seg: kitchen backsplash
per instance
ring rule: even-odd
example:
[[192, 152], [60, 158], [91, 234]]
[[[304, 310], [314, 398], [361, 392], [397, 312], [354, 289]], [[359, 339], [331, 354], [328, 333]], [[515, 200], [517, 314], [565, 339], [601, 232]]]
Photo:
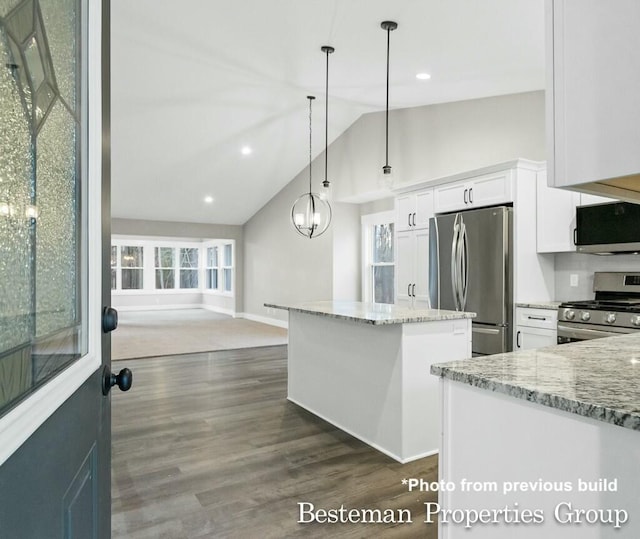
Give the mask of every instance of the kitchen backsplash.
[[[640, 272], [640, 255], [613, 255], [605, 256], [588, 254], [568, 253], [557, 253], [555, 257], [555, 299], [559, 301], [574, 300], [583, 300], [593, 298], [593, 276], [595, 271], [635, 271]], [[571, 275], [577, 275], [578, 286], [571, 286]]]

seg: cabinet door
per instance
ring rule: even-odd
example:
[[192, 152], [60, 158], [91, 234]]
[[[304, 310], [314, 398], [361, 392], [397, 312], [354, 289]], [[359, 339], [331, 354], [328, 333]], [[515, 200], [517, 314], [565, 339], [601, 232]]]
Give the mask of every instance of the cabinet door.
[[470, 208], [468, 194], [469, 186], [463, 182], [458, 182], [435, 188], [434, 198], [434, 208], [436, 213], [440, 213]]
[[412, 290], [411, 285], [415, 282], [413, 278], [414, 274], [415, 257], [414, 248], [414, 232], [408, 231], [403, 231], [396, 234], [395, 254], [396, 252], [395, 281], [396, 286], [395, 295], [395, 302], [397, 305], [408, 306], [410, 303]]
[[397, 231], [404, 231], [412, 229], [412, 219], [415, 208], [416, 200], [414, 194], [406, 194], [396, 198], [395, 207], [396, 218], [395, 225]]
[[434, 214], [434, 200], [433, 189], [415, 193], [415, 208], [414, 229], [424, 229], [429, 227], [429, 220]]
[[557, 332], [553, 330], [544, 329], [521, 326], [516, 326], [516, 350], [524, 350], [540, 348], [548, 346], [552, 346], [557, 344]]
[[415, 296], [416, 307], [429, 308], [429, 228], [415, 231], [413, 240], [415, 259], [415, 271], [413, 283], [415, 284], [415, 290], [411, 289]]
[[640, 101], [637, 90], [640, 86], [640, 34], [638, 30], [640, 18], [640, 2], [636, 0], [618, 0], [611, 2], [600, 0], [548, 0], [547, 5], [547, 57], [548, 74], [547, 101], [548, 146], [547, 154], [550, 161], [550, 184], [558, 186], [574, 185], [640, 173]]
[[467, 198], [471, 206], [476, 207], [488, 206], [506, 203], [513, 201], [511, 185], [511, 173], [509, 171], [494, 175], [489, 175], [474, 179], [468, 186]]
[[571, 252], [576, 250], [574, 242], [574, 232], [576, 225], [576, 207], [580, 201], [580, 194], [576, 192], [549, 187], [545, 174], [538, 174], [536, 190], [536, 231], [537, 253]]

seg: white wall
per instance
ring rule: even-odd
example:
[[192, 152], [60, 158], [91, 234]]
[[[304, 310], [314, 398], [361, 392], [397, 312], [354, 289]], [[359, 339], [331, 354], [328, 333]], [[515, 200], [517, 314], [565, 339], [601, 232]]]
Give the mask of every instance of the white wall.
[[[508, 95], [390, 111], [390, 138], [389, 161], [398, 183], [409, 184], [488, 166], [520, 157], [540, 161], [546, 160], [544, 124], [544, 91]], [[334, 180], [335, 200], [360, 202], [389, 196], [389, 192], [382, 189], [379, 181], [381, 168], [384, 163], [384, 113], [365, 114], [331, 145], [329, 152], [331, 176]]]
[[[251, 219], [244, 226], [244, 311], [253, 315], [287, 320], [284, 312], [270, 312], [262, 305], [266, 302], [282, 303], [346, 298], [353, 287], [360, 294], [360, 246], [353, 248], [360, 235], [360, 222], [354, 216], [370, 209], [375, 212], [392, 208], [392, 193], [377, 181], [384, 159], [384, 112], [363, 115], [329, 147], [329, 177], [332, 182], [334, 202], [366, 202], [384, 198], [380, 203], [369, 203], [355, 210], [347, 205], [334, 203], [334, 220], [329, 230], [320, 238], [309, 240], [297, 234], [290, 223], [290, 208], [297, 197], [308, 190], [308, 168], [304, 169]], [[390, 163], [402, 183], [415, 183], [522, 157], [534, 160], [545, 160], [544, 117], [544, 91], [534, 92], [390, 111]], [[318, 189], [324, 172], [324, 152], [313, 163], [314, 189]]]
[[[613, 255], [607, 256], [577, 253], [560, 253], [555, 255], [555, 280], [556, 300], [561, 301], [590, 299], [594, 297], [593, 286], [594, 271], [640, 271], [640, 255]], [[570, 287], [570, 277], [573, 273], [578, 275], [578, 287]]]

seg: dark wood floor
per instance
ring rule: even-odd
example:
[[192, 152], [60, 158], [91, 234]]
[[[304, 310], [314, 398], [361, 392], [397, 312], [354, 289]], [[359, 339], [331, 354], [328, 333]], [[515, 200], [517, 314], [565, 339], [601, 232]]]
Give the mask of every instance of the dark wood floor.
[[[114, 538], [187, 538], [390, 537], [437, 537], [436, 526], [424, 524], [424, 502], [436, 500], [436, 494], [409, 490], [401, 482], [405, 477], [437, 481], [437, 456], [402, 465], [286, 400], [286, 346], [254, 349], [117, 362], [117, 369], [127, 366], [134, 371], [134, 385], [128, 393], [113, 391], [112, 521]], [[311, 502], [318, 508], [410, 509], [413, 522], [394, 526], [383, 524], [298, 524], [298, 502]]]

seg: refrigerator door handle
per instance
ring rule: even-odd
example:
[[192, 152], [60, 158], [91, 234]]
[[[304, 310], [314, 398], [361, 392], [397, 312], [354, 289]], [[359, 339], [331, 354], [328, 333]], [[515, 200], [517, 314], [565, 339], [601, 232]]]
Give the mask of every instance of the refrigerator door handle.
[[461, 310], [465, 310], [466, 306], [469, 277], [468, 273], [469, 271], [468, 265], [469, 261], [468, 242], [468, 238], [465, 224], [462, 222], [461, 257]]
[[454, 225], [452, 245], [451, 256], [451, 279], [454, 303], [455, 310], [459, 310], [458, 305], [458, 297], [457, 284], [458, 280], [457, 271], [457, 248], [459, 227], [458, 223], [458, 219], [459, 215], [456, 215]]

